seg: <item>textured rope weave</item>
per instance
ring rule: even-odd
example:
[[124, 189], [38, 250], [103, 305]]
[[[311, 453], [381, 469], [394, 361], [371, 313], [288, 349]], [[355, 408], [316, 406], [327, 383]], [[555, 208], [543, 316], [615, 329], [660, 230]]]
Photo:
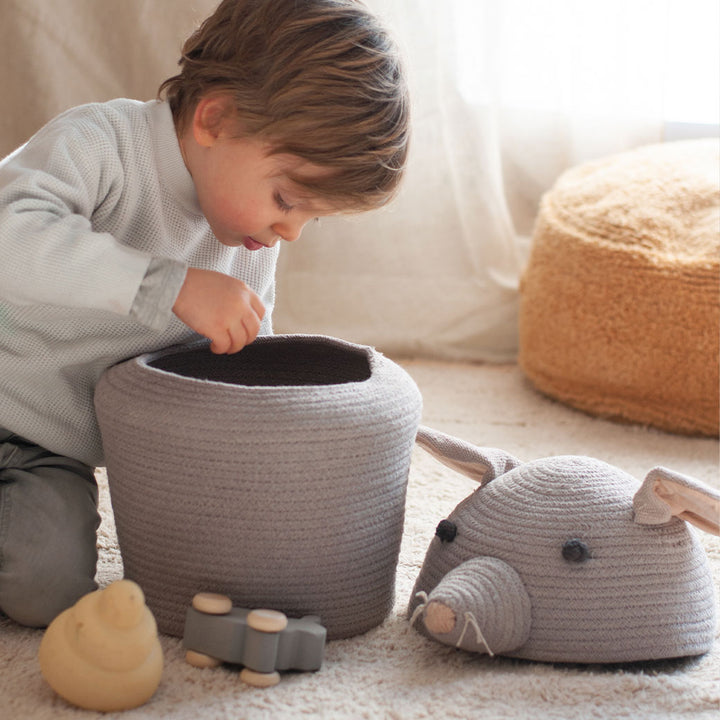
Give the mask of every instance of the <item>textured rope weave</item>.
[[318, 614], [332, 639], [361, 633], [379, 624], [392, 608], [395, 570], [399, 552], [410, 457], [421, 412], [421, 398], [416, 386], [404, 370], [372, 349], [321, 336], [264, 336], [235, 356], [215, 356], [203, 345], [140, 356], [109, 369], [98, 384], [95, 401], [106, 455], [111, 495], [126, 576], [141, 584], [162, 632], [181, 636], [186, 609], [196, 591], [226, 592], [237, 606], [274, 608], [291, 615]]
[[[624, 471], [595, 459], [578, 456], [558, 456], [521, 464], [487, 483], [458, 505], [448, 518], [458, 529], [452, 543], [433, 538], [414, 588], [407, 614], [419, 630], [425, 631], [418, 606], [438, 598], [456, 610], [469, 609], [495, 614], [482, 622], [484, 637], [496, 653], [540, 661], [595, 663], [638, 661], [703, 654], [712, 646], [717, 626], [713, 580], [707, 558], [694, 530], [678, 519], [654, 527], [634, 522], [633, 497], [640, 484]], [[524, 613], [517, 603], [519, 592], [495, 592], [480, 582], [479, 563], [497, 563], [514, 568], [530, 598], [531, 608]], [[586, 560], [574, 563], [563, 557], [563, 545], [572, 538], [586, 543], [589, 553]], [[524, 615], [531, 621], [528, 639], [506, 644], [501, 632], [514, 629]], [[469, 463], [478, 457], [461, 455], [471, 446], [458, 441], [454, 459]], [[494, 451], [474, 448], [488, 466]], [[466, 579], [446, 587], [450, 575], [465, 572]], [[441, 596], [437, 589], [444, 579]]]

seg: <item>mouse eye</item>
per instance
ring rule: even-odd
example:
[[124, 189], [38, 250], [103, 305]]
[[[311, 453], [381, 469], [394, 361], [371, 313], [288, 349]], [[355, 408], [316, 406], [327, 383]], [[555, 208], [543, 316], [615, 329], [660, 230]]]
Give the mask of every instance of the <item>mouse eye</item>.
[[563, 545], [562, 550], [562, 555], [565, 560], [571, 563], [582, 563], [591, 558], [590, 550], [586, 543], [581, 540], [576, 538], [572, 538], [567, 540]]
[[435, 532], [436, 536], [440, 538], [443, 543], [448, 542], [452, 542], [455, 538], [457, 534], [457, 528], [456, 524], [444, 518], [438, 525]]

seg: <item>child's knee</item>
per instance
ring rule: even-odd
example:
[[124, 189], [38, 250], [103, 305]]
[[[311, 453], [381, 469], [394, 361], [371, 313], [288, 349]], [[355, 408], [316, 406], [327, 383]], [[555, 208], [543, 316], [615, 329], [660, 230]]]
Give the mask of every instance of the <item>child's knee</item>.
[[44, 568], [35, 567], [17, 571], [3, 569], [0, 573], [0, 608], [9, 617], [20, 624], [35, 627], [45, 627], [60, 613], [72, 605], [81, 597], [97, 588], [94, 578], [94, 568], [92, 574], [86, 569], [80, 569], [73, 563], [60, 561], [48, 563]]

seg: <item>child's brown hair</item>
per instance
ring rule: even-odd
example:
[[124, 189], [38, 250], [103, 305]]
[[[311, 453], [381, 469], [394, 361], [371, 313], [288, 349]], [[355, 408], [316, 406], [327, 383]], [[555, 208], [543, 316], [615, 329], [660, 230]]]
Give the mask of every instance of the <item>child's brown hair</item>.
[[289, 153], [332, 171], [320, 178], [291, 177], [299, 186], [343, 209], [364, 210], [382, 205], [394, 195], [406, 163], [409, 135], [409, 104], [405, 79], [396, 45], [375, 16], [358, 0], [223, 0], [213, 14], [188, 38], [183, 47], [180, 74], [166, 80], [159, 88], [170, 104], [176, 123], [181, 130], [190, 119], [199, 99], [215, 90], [227, 94], [232, 100], [243, 134], [267, 140], [273, 153]]

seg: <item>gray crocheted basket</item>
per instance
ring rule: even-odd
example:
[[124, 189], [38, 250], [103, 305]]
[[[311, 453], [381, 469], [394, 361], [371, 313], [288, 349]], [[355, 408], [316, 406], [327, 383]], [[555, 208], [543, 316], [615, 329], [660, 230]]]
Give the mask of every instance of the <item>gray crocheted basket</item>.
[[95, 403], [103, 439], [112, 503], [126, 576], [140, 584], [162, 632], [180, 637], [187, 608], [196, 591], [227, 593], [236, 606], [273, 608], [292, 616], [319, 614], [330, 638], [347, 637], [367, 631], [382, 622], [392, 608], [410, 459], [421, 412], [421, 395], [406, 371], [371, 348], [322, 336], [280, 335], [261, 337], [236, 355], [214, 356], [204, 344], [146, 354], [114, 366], [103, 375], [96, 390]]

